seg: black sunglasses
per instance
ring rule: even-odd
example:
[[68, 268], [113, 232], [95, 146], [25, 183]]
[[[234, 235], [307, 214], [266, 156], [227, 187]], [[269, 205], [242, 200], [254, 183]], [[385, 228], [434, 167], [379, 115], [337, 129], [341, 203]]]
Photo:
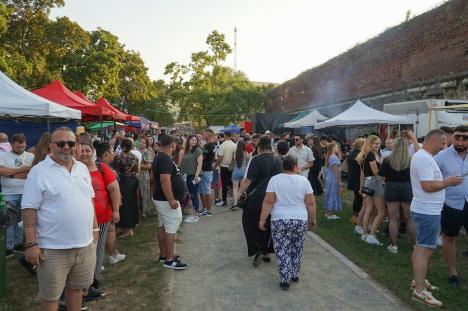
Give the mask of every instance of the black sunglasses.
[[76, 143], [76, 141], [54, 141], [56, 142], [51, 142], [55, 144], [60, 148], [63, 148], [67, 144], [70, 148], [75, 147]]
[[453, 136], [455, 140], [459, 140], [459, 139], [463, 138], [464, 141], [467, 141], [468, 139], [468, 135], [457, 134]]
[[294, 141], [298, 141], [301, 140], [297, 138], [295, 139], [294, 140]]

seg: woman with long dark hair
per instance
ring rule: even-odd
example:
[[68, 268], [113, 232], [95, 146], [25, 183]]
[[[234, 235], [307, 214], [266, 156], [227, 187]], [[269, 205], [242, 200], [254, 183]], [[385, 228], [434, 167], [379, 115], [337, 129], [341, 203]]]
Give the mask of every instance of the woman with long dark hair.
[[259, 229], [259, 223], [262, 206], [265, 196], [268, 183], [271, 177], [282, 172], [281, 162], [275, 157], [271, 149], [271, 142], [269, 136], [262, 136], [258, 144], [258, 155], [251, 159], [247, 172], [247, 176], [243, 181], [239, 190], [239, 196], [245, 192], [248, 198], [245, 208], [243, 212], [242, 221], [244, 232], [246, 238], [249, 257], [254, 256], [253, 266], [256, 267], [260, 264], [260, 259], [266, 262], [270, 261], [268, 254], [273, 252], [273, 246], [271, 242], [271, 232], [268, 218], [263, 231]]
[[311, 184], [315, 196], [320, 196], [325, 192], [319, 179], [320, 174], [322, 170], [323, 165], [323, 161], [322, 148], [320, 144], [320, 141], [318, 137], [312, 137], [312, 144], [310, 147], [312, 150], [315, 159], [312, 166], [309, 171], [308, 179]]
[[233, 206], [230, 208], [233, 210], [237, 208], [237, 201], [238, 193], [240, 182], [243, 179], [248, 161], [248, 154], [246, 150], [246, 146], [245, 142], [241, 140], [237, 144], [236, 150], [233, 161], [232, 178], [231, 178], [233, 185]]
[[120, 145], [122, 150], [121, 154], [116, 156], [113, 162], [113, 166], [118, 174], [119, 178], [119, 184], [122, 197], [122, 205], [120, 211], [120, 222], [116, 225], [120, 230], [119, 237], [133, 236], [133, 230], [139, 222], [140, 193], [138, 175], [139, 166], [138, 159], [131, 151], [133, 147], [133, 143], [131, 139], [125, 138]]
[[206, 216], [208, 213], [200, 209], [199, 194], [199, 185], [202, 166], [202, 162], [203, 158], [202, 156], [203, 152], [199, 146], [199, 142], [197, 136], [193, 135], [189, 135], [185, 143], [184, 153], [181, 161], [180, 166], [181, 174], [186, 175], [186, 185], [189, 193], [193, 208], [194, 216], [193, 214], [194, 222], [199, 213], [202, 216]]

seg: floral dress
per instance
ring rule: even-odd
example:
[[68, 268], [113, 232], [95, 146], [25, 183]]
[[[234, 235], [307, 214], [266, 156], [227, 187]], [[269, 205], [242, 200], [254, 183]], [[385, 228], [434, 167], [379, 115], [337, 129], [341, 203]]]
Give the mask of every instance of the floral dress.
[[[147, 215], [151, 213], [155, 212], [155, 208], [151, 201], [150, 178], [150, 170], [145, 170], [141, 169], [139, 175], [140, 187], [142, 198], [141, 202], [142, 204], [142, 210], [144, 215]], [[145, 149], [142, 153], [142, 161], [144, 164], [148, 163], [152, 163], [154, 159], [154, 150], [152, 154], [150, 149]]]
[[326, 193], [324, 205], [325, 210], [330, 211], [342, 211], [342, 202], [340, 196], [340, 184], [336, 180], [335, 176], [333, 172], [333, 166], [335, 165], [339, 167], [341, 173], [341, 162], [336, 155], [332, 155], [328, 160], [328, 164], [326, 170]]

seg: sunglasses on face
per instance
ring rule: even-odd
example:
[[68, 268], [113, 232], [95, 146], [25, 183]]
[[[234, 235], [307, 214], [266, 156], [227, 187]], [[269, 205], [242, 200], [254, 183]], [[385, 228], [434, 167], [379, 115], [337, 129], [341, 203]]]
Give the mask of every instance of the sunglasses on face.
[[455, 140], [458, 140], [463, 139], [463, 141], [467, 141], [468, 139], [468, 135], [456, 134], [453, 136]]
[[76, 143], [76, 141], [56, 141], [52, 143], [56, 144], [59, 148], [61, 148], [65, 147], [66, 143], [70, 148], [75, 147]]
[[295, 139], [293, 140], [295, 141], [299, 141], [301, 140], [297, 138]]

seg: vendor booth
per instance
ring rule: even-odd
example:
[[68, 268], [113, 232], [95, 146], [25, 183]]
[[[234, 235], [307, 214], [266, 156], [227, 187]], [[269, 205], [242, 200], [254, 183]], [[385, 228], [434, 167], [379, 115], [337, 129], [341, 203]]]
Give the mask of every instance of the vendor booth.
[[26, 136], [28, 145], [33, 146], [44, 132], [51, 131], [60, 126], [67, 126], [75, 130], [79, 119], [81, 119], [81, 111], [64, 106], [30, 92], [14, 82], [0, 71], [0, 131], [6, 133], [11, 137], [13, 134], [23, 132]]
[[316, 123], [327, 120], [328, 118], [323, 115], [315, 109], [313, 111], [302, 117], [297, 119], [296, 118], [291, 121], [284, 123], [283, 127], [290, 128], [313, 127], [314, 127]]

